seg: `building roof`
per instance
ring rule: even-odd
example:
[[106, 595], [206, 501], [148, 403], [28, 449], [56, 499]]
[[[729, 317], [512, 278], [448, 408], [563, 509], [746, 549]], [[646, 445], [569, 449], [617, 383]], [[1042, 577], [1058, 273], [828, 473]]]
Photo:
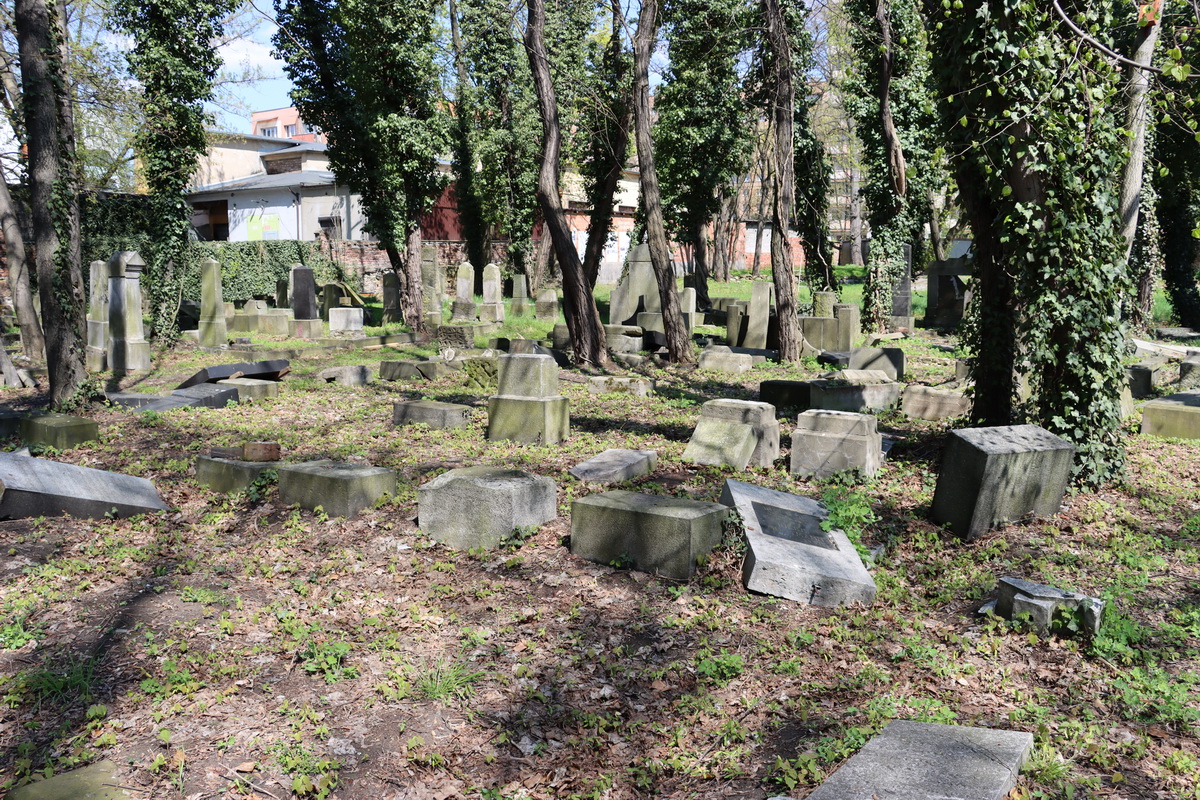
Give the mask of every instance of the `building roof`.
[[272, 189], [329, 186], [336, 184], [334, 173], [329, 171], [306, 170], [273, 174], [259, 174], [220, 183], [197, 187], [188, 192], [189, 196], [217, 193], [267, 190]]

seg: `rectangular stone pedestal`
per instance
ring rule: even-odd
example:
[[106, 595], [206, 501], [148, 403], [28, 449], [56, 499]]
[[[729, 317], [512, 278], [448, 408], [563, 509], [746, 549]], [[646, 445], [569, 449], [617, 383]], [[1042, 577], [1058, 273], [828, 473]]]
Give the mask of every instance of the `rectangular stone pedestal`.
[[320, 460], [298, 464], [278, 466], [280, 497], [284, 504], [298, 503], [303, 508], [314, 510], [319, 506], [330, 516], [349, 517], [370, 506], [386, 494], [396, 494], [396, 474], [393, 470], [374, 466]]
[[556, 396], [539, 398], [498, 395], [488, 398], [488, 430], [487, 435], [489, 440], [509, 440], [527, 444], [556, 444], [569, 437], [569, 402], [566, 397]]
[[264, 471], [277, 467], [274, 463], [260, 462], [251, 462], [240, 460], [199, 456], [196, 461], [196, 478], [199, 483], [219, 493], [228, 493], [244, 491], [251, 486]]
[[1200, 389], [1178, 393], [1147, 402], [1143, 408], [1142, 434], [1185, 439], [1200, 439]]
[[426, 424], [433, 428], [443, 429], [467, 427], [470, 411], [470, 406], [427, 400], [414, 400], [394, 403], [393, 424], [398, 427], [411, 424]]
[[882, 464], [882, 436], [878, 433], [876, 420], [873, 416], [847, 412], [819, 410], [809, 410], [799, 415], [791, 441], [790, 469], [792, 474], [809, 478], [824, 479], [843, 471], [856, 470], [865, 477], [870, 477], [877, 473]]
[[98, 425], [94, 420], [86, 418], [57, 413], [48, 413], [22, 419], [20, 423], [20, 437], [29, 444], [42, 444], [61, 450], [66, 450], [99, 438]]

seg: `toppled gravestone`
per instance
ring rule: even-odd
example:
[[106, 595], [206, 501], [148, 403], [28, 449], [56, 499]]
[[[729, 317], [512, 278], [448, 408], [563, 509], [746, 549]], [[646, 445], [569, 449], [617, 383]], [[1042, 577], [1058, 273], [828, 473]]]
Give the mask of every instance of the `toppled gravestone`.
[[780, 438], [780, 427], [775, 415], [775, 407], [769, 403], [727, 399], [717, 399], [702, 404], [700, 417], [683, 455], [683, 460], [706, 465], [727, 464], [740, 471], [749, 464], [770, 467], [779, 456]]
[[593, 483], [606, 484], [620, 483], [652, 472], [657, 464], [657, 451], [650, 450], [609, 449], [577, 465], [569, 470], [569, 474], [580, 480]]
[[876, 586], [855, 548], [843, 531], [836, 529], [825, 531], [822, 527], [828, 516], [826, 507], [814, 500], [733, 480], [726, 480], [720, 503], [737, 510], [744, 524], [748, 546], [743, 568], [743, 583], [748, 590], [818, 606], [836, 606], [855, 602], [872, 603], [876, 594]]
[[36, 458], [0, 452], [0, 518], [9, 519], [64, 515], [73, 517], [100, 518], [110, 514], [122, 517], [167, 509], [152, 483], [148, 479]]
[[1001, 577], [998, 582], [997, 599], [981, 607], [981, 614], [990, 611], [1006, 619], [1013, 620], [1025, 618], [1036, 631], [1045, 633], [1060, 627], [1072, 632], [1078, 629], [1095, 637], [1099, 632], [1105, 603], [1096, 598], [1046, 585], [1011, 577]]
[[1032, 749], [1034, 737], [1027, 732], [894, 720], [811, 794], [808, 800], [882, 800], [886, 798], [909, 800], [1003, 800], [1015, 785], [1018, 773]]
[[285, 359], [218, 365], [202, 369], [177, 386], [178, 390], [199, 384], [211, 383], [236, 377], [278, 381], [290, 370], [290, 362]]
[[369, 367], [362, 365], [348, 365], [327, 368], [317, 373], [316, 379], [330, 383], [335, 383], [346, 386], [361, 386], [369, 384], [372, 379], [372, 372]]

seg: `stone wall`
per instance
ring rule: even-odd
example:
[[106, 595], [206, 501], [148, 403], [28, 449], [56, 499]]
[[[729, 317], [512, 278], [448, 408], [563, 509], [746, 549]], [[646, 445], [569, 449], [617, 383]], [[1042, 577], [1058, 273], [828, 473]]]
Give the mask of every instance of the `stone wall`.
[[[375, 241], [331, 240], [325, 237], [319, 237], [321, 248], [332, 260], [339, 264], [348, 275], [356, 278], [364, 293], [371, 294], [382, 294], [382, 275], [392, 268], [386, 252]], [[447, 276], [446, 294], [453, 294], [457, 265], [466, 259], [465, 243], [453, 241], [429, 241], [424, 244], [436, 247], [440, 264], [445, 268]], [[492, 247], [492, 259], [498, 263], [504, 263], [506, 242], [497, 240]]]

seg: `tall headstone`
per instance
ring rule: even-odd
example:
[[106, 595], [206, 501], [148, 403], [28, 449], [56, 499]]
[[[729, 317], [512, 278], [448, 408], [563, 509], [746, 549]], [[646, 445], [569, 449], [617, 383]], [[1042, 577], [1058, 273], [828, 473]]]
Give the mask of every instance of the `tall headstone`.
[[383, 324], [402, 322], [402, 317], [400, 306], [400, 290], [399, 277], [393, 272], [389, 271], [384, 273], [382, 281], [383, 309]]
[[499, 265], [493, 263], [486, 266], [483, 272], [483, 303], [479, 309], [479, 318], [486, 322], [503, 322], [505, 318], [505, 313], [502, 294], [502, 277]]
[[612, 293], [610, 300], [609, 324], [635, 324], [638, 312], [661, 313], [661, 300], [659, 295], [657, 281], [650, 258], [649, 245], [643, 244], [630, 249], [625, 273]]
[[558, 365], [550, 355], [506, 355], [499, 358], [498, 393], [488, 399], [488, 440], [508, 440], [533, 444], [557, 444], [569, 435], [569, 400], [559, 393]]
[[291, 306], [288, 298], [289, 294], [289, 279], [281, 277], [276, 280], [275, 301], [275, 309], [285, 309]]
[[754, 282], [752, 286], [752, 293], [748, 311], [745, 332], [742, 338], [744, 348], [765, 349], [767, 345], [771, 299], [773, 286], [766, 282]]
[[529, 310], [529, 304], [527, 282], [526, 274], [513, 274], [513, 286], [512, 297], [510, 308], [512, 314], [518, 316], [523, 316], [527, 314]]
[[477, 316], [477, 307], [474, 301], [475, 269], [469, 262], [465, 261], [459, 265], [457, 274], [455, 299], [452, 306], [452, 321], [474, 321]]
[[557, 292], [552, 288], [543, 288], [538, 293], [535, 305], [535, 317], [540, 320], [555, 320], [558, 316], [559, 306]]
[[220, 262], [210, 258], [201, 263], [201, 313], [198, 325], [200, 345], [206, 347], [218, 347], [226, 343], [227, 332], [222, 291], [222, 279]]
[[119, 251], [110, 258], [108, 264], [109, 286], [109, 319], [108, 364], [112, 370], [125, 372], [151, 368], [150, 344], [145, 339], [142, 312], [142, 297], [140, 277], [145, 268], [145, 263], [136, 251]]
[[317, 301], [316, 286], [312, 269], [301, 265], [294, 265], [291, 271], [293, 322], [293, 334], [296, 338], [307, 339], [319, 338], [324, 332], [324, 326], [321, 320]]
[[107, 368], [107, 347], [109, 318], [109, 277], [105, 261], [96, 260], [89, 265], [89, 310], [87, 320], [87, 329], [86, 366], [89, 371], [102, 371]]
[[423, 245], [421, 252], [422, 308], [425, 313], [441, 313], [445, 290], [445, 273], [439, 262], [437, 250], [433, 245]]

